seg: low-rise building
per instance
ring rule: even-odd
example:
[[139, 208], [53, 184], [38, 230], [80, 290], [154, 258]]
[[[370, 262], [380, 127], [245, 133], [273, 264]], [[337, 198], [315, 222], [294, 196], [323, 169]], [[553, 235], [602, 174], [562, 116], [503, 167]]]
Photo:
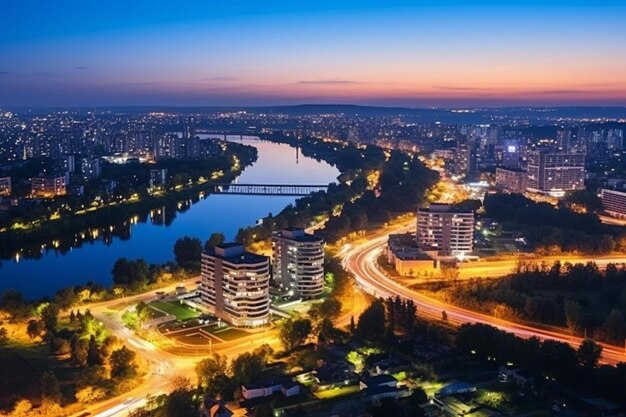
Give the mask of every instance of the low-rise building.
[[604, 209], [606, 213], [613, 217], [620, 218], [626, 218], [626, 192], [622, 191], [613, 190], [607, 189], [602, 189], [601, 194], [601, 198]]
[[67, 180], [66, 176], [39, 176], [31, 178], [31, 194], [35, 197], [40, 197], [44, 198], [65, 195], [67, 192]]
[[11, 177], [0, 177], [0, 196], [10, 196], [12, 191], [12, 188]]
[[280, 392], [283, 396], [288, 397], [296, 396], [300, 394], [300, 385], [289, 377], [282, 377], [284, 378], [271, 379], [245, 384], [241, 386], [242, 397], [247, 400], [251, 400], [257, 398], [262, 398], [270, 396]]
[[415, 235], [410, 233], [404, 234], [393, 234], [389, 235], [387, 245], [384, 250], [386, 257], [388, 263], [393, 266], [397, 273], [402, 276], [410, 276], [415, 275], [422, 270], [430, 270], [434, 267], [438, 267], [438, 261], [434, 259], [426, 253], [422, 251], [416, 243]]

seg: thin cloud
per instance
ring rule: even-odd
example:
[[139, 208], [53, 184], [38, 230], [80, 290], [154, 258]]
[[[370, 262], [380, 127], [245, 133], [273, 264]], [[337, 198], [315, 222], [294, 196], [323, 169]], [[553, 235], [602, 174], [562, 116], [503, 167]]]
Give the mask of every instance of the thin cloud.
[[605, 94], [610, 93], [615, 91], [613, 90], [596, 90], [574, 89], [553, 89], [551, 90], [545, 90], [529, 91], [521, 94], [536, 95], [580, 95], [589, 94], [593, 95], [598, 94]]
[[6, 71], [0, 71], [0, 75], [9, 75], [10, 73]]
[[214, 77], [210, 77], [205, 79], [205, 80], [210, 81], [236, 81], [237, 79], [233, 77], [225, 76], [216, 76]]
[[330, 85], [351, 84], [361, 84], [361, 83], [357, 81], [347, 80], [301, 80], [303, 81], [299, 81], [295, 84], [301, 84], [308, 85], [313, 84]]
[[77, 66], [75, 67], [74, 68], [74, 69], [79, 70], [85, 70], [89, 68], [85, 66]]
[[459, 86], [435, 86], [436, 89], [450, 91], [490, 91], [494, 90], [490, 88], [477, 87]]

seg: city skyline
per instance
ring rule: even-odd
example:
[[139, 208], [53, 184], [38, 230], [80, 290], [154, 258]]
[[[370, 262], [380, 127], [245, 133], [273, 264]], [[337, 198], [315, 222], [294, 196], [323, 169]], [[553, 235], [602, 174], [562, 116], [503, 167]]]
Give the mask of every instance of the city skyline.
[[371, 2], [298, 3], [275, 1], [258, 5], [253, 2], [189, 2], [183, 6], [169, 2], [111, 2], [87, 5], [71, 1], [40, 4], [25, 2], [4, 6], [5, 23], [0, 30], [0, 56], [6, 57], [0, 65], [0, 106], [224, 105], [229, 106], [282, 105], [309, 103], [351, 103], [369, 105], [420, 107], [437, 106], [444, 107], [554, 105], [626, 105], [626, 55], [623, 47], [625, 6], [613, 1], [552, 2], [453, 1], [443, 7], [432, 1], [411, 2], [397, 1], [383, 5]]

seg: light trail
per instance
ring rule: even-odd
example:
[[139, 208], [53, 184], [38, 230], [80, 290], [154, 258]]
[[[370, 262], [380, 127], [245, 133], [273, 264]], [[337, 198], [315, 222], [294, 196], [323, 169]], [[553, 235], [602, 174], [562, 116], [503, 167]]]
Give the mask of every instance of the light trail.
[[[345, 268], [353, 274], [359, 287], [371, 295], [384, 298], [399, 296], [406, 299], [411, 299], [415, 302], [419, 314], [441, 320], [443, 310], [448, 315], [448, 321], [456, 325], [467, 323], [483, 323], [524, 338], [535, 337], [544, 340], [551, 340], [568, 343], [576, 349], [584, 339], [579, 337], [556, 331], [512, 322], [460, 307], [437, 300], [405, 287], [399, 284], [380, 271], [377, 263], [377, 259], [388, 238], [387, 233], [379, 233], [363, 243], [354, 244], [344, 252], [342, 262]], [[615, 364], [626, 361], [626, 353], [624, 349], [616, 346], [603, 343], [598, 343], [603, 347], [602, 358], [602, 363]], [[607, 258], [600, 261], [601, 266], [611, 262], [624, 262], [624, 258]], [[400, 233], [410, 231], [413, 226], [403, 226], [393, 231]]]

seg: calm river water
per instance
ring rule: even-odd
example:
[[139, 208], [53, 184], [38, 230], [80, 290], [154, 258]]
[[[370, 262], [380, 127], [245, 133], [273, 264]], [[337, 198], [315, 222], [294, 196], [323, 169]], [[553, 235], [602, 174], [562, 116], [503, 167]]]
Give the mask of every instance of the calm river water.
[[[102, 238], [92, 241], [63, 254], [50, 249], [39, 259], [4, 260], [0, 269], [0, 293], [6, 289], [16, 289], [29, 298], [35, 298], [52, 295], [61, 287], [86, 283], [91, 280], [107, 286], [111, 284], [111, 270], [114, 263], [120, 256], [131, 259], [143, 258], [149, 263], [162, 263], [173, 259], [173, 245], [178, 238], [186, 235], [200, 238], [204, 242], [212, 232], [223, 232], [229, 239], [233, 238], [239, 228], [255, 224], [258, 219], [270, 213], [276, 214], [289, 204], [295, 201], [295, 197], [273, 196], [218, 195], [210, 195], [195, 203], [183, 212], [178, 212], [173, 221], [166, 226], [153, 221], [129, 225], [130, 236], [124, 240], [114, 236], [106, 242]], [[258, 160], [244, 171], [238, 179], [239, 183], [265, 183], [326, 184], [334, 181], [339, 173], [335, 167], [298, 154], [296, 150], [287, 145], [273, 143], [250, 138], [229, 137], [229, 139], [254, 146], [258, 149]]]

